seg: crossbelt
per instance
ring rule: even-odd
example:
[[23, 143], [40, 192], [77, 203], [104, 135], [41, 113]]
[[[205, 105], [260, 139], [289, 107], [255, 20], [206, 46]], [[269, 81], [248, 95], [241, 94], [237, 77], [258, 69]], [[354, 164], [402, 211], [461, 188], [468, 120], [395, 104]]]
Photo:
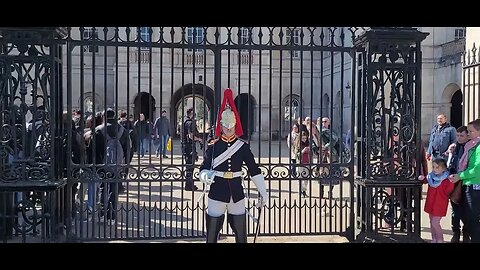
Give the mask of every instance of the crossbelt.
[[241, 177], [243, 173], [242, 171], [234, 172], [230, 172], [214, 171], [215, 172], [215, 176], [220, 177], [227, 179], [238, 178], [236, 177]]

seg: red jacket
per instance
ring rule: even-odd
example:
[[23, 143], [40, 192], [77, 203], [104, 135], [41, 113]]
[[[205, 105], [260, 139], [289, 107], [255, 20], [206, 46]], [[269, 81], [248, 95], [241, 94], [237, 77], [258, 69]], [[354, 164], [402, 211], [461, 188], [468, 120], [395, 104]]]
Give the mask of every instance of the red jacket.
[[454, 184], [448, 179], [443, 180], [439, 186], [435, 188], [429, 185], [428, 188], [425, 205], [424, 210], [427, 213], [436, 216], [442, 217], [446, 216], [449, 200], [449, 194], [454, 190]]

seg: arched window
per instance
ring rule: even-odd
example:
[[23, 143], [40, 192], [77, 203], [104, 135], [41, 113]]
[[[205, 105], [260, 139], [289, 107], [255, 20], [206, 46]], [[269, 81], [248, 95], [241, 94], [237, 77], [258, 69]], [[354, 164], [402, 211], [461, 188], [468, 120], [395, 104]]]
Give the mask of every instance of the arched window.
[[[200, 133], [208, 133], [212, 122], [211, 119], [211, 111], [208, 103], [205, 102], [205, 99], [197, 94], [194, 101], [194, 97], [192, 95], [185, 97], [183, 101], [181, 99], [176, 106], [177, 126], [181, 126], [186, 119], [187, 115], [187, 110], [194, 107], [195, 111], [196, 127]], [[195, 105], [193, 104], [195, 100]]]
[[330, 115], [330, 99], [328, 95], [328, 94], [325, 93], [323, 96], [322, 107], [322, 117], [327, 117], [331, 118]]
[[[300, 45], [300, 29], [296, 28], [287, 28], [286, 31], [286, 45], [290, 45], [294, 46], [296, 45]], [[291, 56], [294, 58], [299, 58], [300, 56], [300, 51], [290, 51]]]
[[[89, 93], [91, 94], [86, 94], [83, 102], [84, 108], [85, 117], [87, 117], [92, 114], [95, 113], [104, 111], [103, 110], [103, 101], [99, 95], [97, 93], [95, 96], [95, 100], [93, 98], [93, 94]], [[93, 106], [95, 101], [95, 109], [95, 111]]]
[[149, 31], [150, 31], [150, 27], [140, 27], [140, 37], [141, 41], [145, 42], [149, 42], [151, 41], [151, 37]]
[[299, 117], [300, 117], [300, 99], [301, 98], [296, 95], [290, 95], [292, 96], [287, 96], [284, 100], [283, 107], [284, 105], [284, 119], [285, 121], [289, 121], [290, 119], [293, 121]]

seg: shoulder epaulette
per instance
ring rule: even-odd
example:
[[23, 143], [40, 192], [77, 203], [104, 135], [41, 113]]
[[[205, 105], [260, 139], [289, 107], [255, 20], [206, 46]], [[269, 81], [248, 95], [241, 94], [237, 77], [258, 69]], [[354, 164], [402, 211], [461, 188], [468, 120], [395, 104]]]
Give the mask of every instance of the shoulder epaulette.
[[208, 144], [208, 145], [212, 145], [218, 141], [219, 139], [220, 138], [215, 138], [211, 140]]
[[248, 144], [248, 141], [244, 139], [238, 137], [238, 140], [240, 140], [245, 143]]

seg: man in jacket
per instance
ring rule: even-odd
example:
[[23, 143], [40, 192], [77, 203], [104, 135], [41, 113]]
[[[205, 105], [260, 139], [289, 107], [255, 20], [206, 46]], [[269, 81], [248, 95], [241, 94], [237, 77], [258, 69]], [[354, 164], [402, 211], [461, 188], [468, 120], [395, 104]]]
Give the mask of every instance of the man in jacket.
[[167, 115], [166, 109], [162, 111], [162, 116], [156, 119], [154, 126], [154, 130], [156, 137], [160, 142], [159, 146], [156, 150], [156, 154], [157, 158], [161, 153], [163, 158], [169, 158], [166, 154], [166, 147], [168, 140], [170, 136], [170, 126], [169, 119], [166, 117]]
[[430, 160], [433, 156], [433, 159], [440, 158], [447, 160], [448, 156], [447, 150], [450, 145], [456, 142], [456, 131], [454, 127], [450, 125], [447, 121], [447, 117], [443, 114], [439, 114], [437, 117], [437, 124], [432, 128], [427, 153], [427, 159]]
[[[449, 159], [447, 165], [451, 174], [454, 174], [458, 172], [458, 167], [460, 159], [464, 153], [464, 149], [465, 145], [469, 140], [468, 135], [468, 131], [466, 126], [462, 126], [457, 129], [456, 137], [457, 135], [457, 142], [453, 144], [449, 147]], [[458, 204], [451, 201], [452, 211], [451, 224], [452, 222], [452, 230], [454, 234], [451, 240], [452, 243], [459, 243], [460, 239], [461, 230], [460, 221], [464, 224], [463, 231], [463, 242], [468, 244], [470, 238], [466, 229], [465, 225], [465, 221], [463, 216], [464, 208], [462, 203]]]
[[[104, 221], [105, 211], [107, 211], [106, 218], [114, 221], [116, 217], [116, 207], [119, 187], [118, 183], [121, 178], [125, 177], [124, 170], [121, 166], [126, 166], [129, 158], [127, 153], [129, 153], [131, 145], [130, 138], [127, 130], [115, 120], [115, 113], [113, 109], [110, 108], [105, 111], [106, 117], [106, 123], [102, 124], [95, 128], [95, 133], [94, 137], [95, 143], [95, 164], [104, 164], [107, 146], [107, 137], [103, 134], [107, 134], [110, 139], [115, 139], [117, 138], [121, 145], [124, 156], [124, 164], [114, 164], [119, 166], [116, 173], [104, 173], [108, 169], [101, 168], [99, 175], [103, 175], [105, 177], [102, 182], [100, 187], [101, 191], [101, 196], [100, 203], [102, 207], [100, 215], [101, 215], [100, 221]], [[105, 203], [107, 203], [107, 207], [105, 207]]]

